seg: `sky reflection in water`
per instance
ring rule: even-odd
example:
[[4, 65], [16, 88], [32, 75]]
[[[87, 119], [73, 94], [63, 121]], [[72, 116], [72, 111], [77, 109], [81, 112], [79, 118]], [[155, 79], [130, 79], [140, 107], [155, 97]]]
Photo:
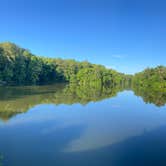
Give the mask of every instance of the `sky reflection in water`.
[[18, 114], [5, 121], [1, 121], [0, 130], [0, 152], [4, 155], [3, 163], [8, 166], [35, 165], [72, 165], [85, 165], [91, 163], [91, 165], [106, 165], [111, 164], [114, 166], [135, 165], [140, 164], [145, 165], [149, 164], [154, 165], [157, 163], [159, 165], [166, 163], [166, 161], [164, 153], [166, 149], [165, 141], [166, 135], [166, 107], [157, 107], [153, 104], [145, 104], [141, 97], [136, 97], [132, 91], [124, 91], [119, 93], [116, 97], [106, 99], [96, 102], [89, 102], [88, 104], [84, 105], [78, 103], [70, 105], [62, 104], [58, 105], [52, 104], [41, 104], [34, 106], [24, 113]]

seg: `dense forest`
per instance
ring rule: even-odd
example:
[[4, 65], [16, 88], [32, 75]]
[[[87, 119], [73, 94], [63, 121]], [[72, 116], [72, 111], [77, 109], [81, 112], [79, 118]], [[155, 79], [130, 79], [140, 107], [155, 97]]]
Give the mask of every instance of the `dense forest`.
[[148, 68], [143, 71], [139, 73], [136, 73], [132, 78], [132, 84], [131, 88], [135, 93], [135, 95], [140, 96], [141, 96], [146, 103], [153, 103], [158, 106], [162, 106], [165, 105], [166, 101], [166, 67], [162, 66], [159, 66], [155, 68]]
[[126, 79], [129, 79], [124, 74], [116, 72], [115, 70], [110, 69], [106, 69], [105, 66], [92, 64], [86, 61], [82, 62], [78, 62], [74, 60], [65, 60], [57, 58], [58, 59], [51, 58], [47, 58], [33, 55], [31, 52], [26, 49], [21, 48], [13, 43], [6, 42], [0, 44], [0, 83], [10, 85], [25, 85], [46, 84], [51, 83], [68, 82], [72, 82], [77, 83], [82, 85], [86, 83], [92, 86], [107, 85], [115, 85], [121, 83]]
[[166, 90], [166, 67], [162, 66], [159, 66], [155, 68], [148, 68], [143, 71], [139, 73], [137, 73], [133, 76], [132, 80], [133, 84], [134, 87], [139, 86], [139, 88], [146, 89], [148, 88], [151, 89], [158, 91], [162, 91], [162, 92]]
[[102, 87], [100, 86], [109, 87], [113, 87], [119, 85], [129, 85], [135, 89], [139, 87], [145, 91], [152, 89], [157, 91], [166, 92], [166, 67], [162, 66], [159, 66], [155, 68], [148, 68], [141, 72], [134, 75], [127, 75], [118, 72], [112, 69], [108, 69], [101, 65], [92, 64], [86, 61], [80, 62], [73, 60], [65, 60], [58, 58], [49, 58], [38, 56], [33, 55], [29, 50], [22, 48], [10, 42], [0, 43], [0, 85], [35, 85], [42, 84], [59, 83], [63, 83], [67, 82], [72, 83], [83, 86], [96, 87]]
[[[61, 83], [57, 86], [51, 86], [47, 85], [43, 86], [21, 86], [9, 87], [11, 86], [0, 87], [0, 93], [2, 94], [0, 97], [0, 118], [7, 119], [18, 113], [25, 112], [34, 105], [41, 103], [68, 104], [78, 103], [85, 104], [91, 101], [98, 101], [107, 98], [114, 97], [119, 92], [127, 89], [134, 91], [135, 95], [141, 96], [146, 103], [152, 103], [158, 106], [163, 106], [166, 102], [166, 67], [162, 66], [159, 66], [155, 68], [148, 68], [141, 72], [134, 75], [127, 75], [118, 72], [112, 69], [108, 69], [101, 65], [96, 65], [85, 61], [83, 62], [78, 62], [74, 60], [68, 60], [48, 58], [33, 55], [31, 52], [12, 43], [0, 43], [0, 85], [31, 85], [50, 84]], [[13, 95], [16, 101], [13, 101]]]

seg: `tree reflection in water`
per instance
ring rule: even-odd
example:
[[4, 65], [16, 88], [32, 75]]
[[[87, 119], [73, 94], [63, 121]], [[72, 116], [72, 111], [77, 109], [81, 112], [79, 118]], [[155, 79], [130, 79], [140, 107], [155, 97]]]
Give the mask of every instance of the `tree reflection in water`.
[[125, 85], [120, 85], [112, 87], [96, 86], [91, 87], [87, 85], [88, 86], [83, 86], [72, 84], [58, 84], [54, 85], [36, 86], [4, 87], [0, 87], [0, 118], [4, 120], [7, 120], [17, 114], [25, 112], [36, 105], [43, 104], [50, 104], [52, 103], [56, 105], [63, 104], [72, 105], [70, 104], [79, 103], [85, 105], [90, 102], [96, 102], [107, 98], [111, 98], [116, 96], [118, 92], [120, 92], [124, 90], [133, 90], [136, 96], [141, 96], [143, 99], [145, 103], [152, 103], [156, 105], [157, 106], [164, 106], [166, 102], [166, 93], [159, 91], [161, 92], [151, 89], [138, 87], [134, 86], [130, 87]]

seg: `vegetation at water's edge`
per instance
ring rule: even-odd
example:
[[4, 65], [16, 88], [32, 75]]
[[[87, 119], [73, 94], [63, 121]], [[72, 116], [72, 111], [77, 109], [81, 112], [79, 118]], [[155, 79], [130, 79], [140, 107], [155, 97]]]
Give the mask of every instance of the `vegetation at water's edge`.
[[166, 92], [166, 67], [162, 66], [159, 66], [155, 68], [148, 68], [143, 71], [139, 73], [135, 74], [132, 80], [133, 84], [135, 87], [138, 86], [143, 89], [154, 89], [152, 90], [157, 91]]
[[130, 77], [111, 69], [106, 69], [105, 66], [92, 64], [86, 61], [82, 62], [78, 62], [74, 60], [68, 60], [48, 58], [37, 56], [34, 55], [27, 50], [20, 47], [14, 44], [10, 43], [1, 43], [0, 46], [0, 84], [13, 85], [28, 85], [43, 84], [63, 82], [72, 82], [76, 83], [83, 85], [86, 83], [92, 86], [111, 85], [116, 85], [122, 83], [126, 79]]
[[[76, 93], [77, 101], [85, 103], [89, 101], [97, 100], [107, 96], [105, 92], [110, 92], [111, 96], [113, 91], [118, 87], [129, 87], [134, 91], [136, 95], [143, 97], [145, 102], [155, 103], [156, 105], [160, 106], [165, 104], [166, 96], [166, 67], [162, 66], [159, 66], [155, 68], [148, 68], [141, 72], [134, 75], [127, 75], [118, 72], [112, 69], [106, 69], [105, 66], [92, 64], [86, 61], [82, 62], [78, 62], [74, 60], [68, 60], [49, 58], [42, 57], [34, 55], [29, 51], [18, 46], [12, 43], [6, 42], [8, 43], [0, 43], [0, 85], [34, 85], [41, 84], [56, 83], [69, 82], [71, 86], [70, 90], [75, 87], [72, 91], [72, 95]], [[102, 92], [98, 98], [95, 98], [99, 92]], [[8, 104], [4, 107], [8, 110]], [[62, 103], [67, 101], [65, 99]], [[74, 101], [72, 99], [71, 103]], [[64, 99], [64, 95], [62, 95]], [[104, 96], [101, 95], [104, 94]]]
[[158, 91], [165, 91], [166, 87], [166, 67], [162, 66], [159, 66], [155, 68], [148, 68], [142, 72], [138, 73], [133, 76], [120, 73], [112, 69], [106, 69], [105, 66], [92, 64], [86, 61], [82, 62], [78, 62], [74, 60], [65, 60], [58, 58], [47, 58], [33, 55], [31, 52], [26, 49], [21, 48], [13, 43], [7, 42], [5, 43], [0, 43], [0, 84], [13, 85], [30, 85], [43, 84], [65, 82], [76, 83], [80, 85], [88, 85], [92, 87], [101, 86], [107, 86], [111, 87], [122, 84], [131, 84], [131, 81], [134, 87], [138, 86], [144, 89], [152, 89]]
[[154, 103], [155, 105], [160, 106], [165, 105], [166, 101], [166, 67], [162, 66], [159, 66], [155, 68], [148, 68], [141, 72], [134, 75], [132, 79], [132, 89], [135, 93], [135, 95], [140, 96], [141, 96], [146, 103]]

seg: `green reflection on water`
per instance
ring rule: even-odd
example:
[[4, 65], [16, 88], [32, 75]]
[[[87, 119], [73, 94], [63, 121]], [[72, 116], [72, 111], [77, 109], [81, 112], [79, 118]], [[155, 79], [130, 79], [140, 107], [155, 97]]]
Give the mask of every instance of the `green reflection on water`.
[[133, 86], [132, 88], [125, 85], [126, 86], [118, 86], [110, 87], [96, 86], [92, 87], [86, 86], [81, 86], [73, 84], [67, 84], [69, 85], [61, 84], [55, 84], [57, 85], [37, 86], [31, 86], [9, 87], [0, 87], [0, 118], [4, 120], [7, 120], [17, 114], [25, 112], [36, 105], [43, 104], [47, 104], [52, 103], [57, 105], [60, 104], [66, 104], [71, 105], [69, 104], [79, 103], [84, 105], [90, 102], [95, 102], [99, 101], [103, 99], [115, 97], [117, 93], [127, 89], [128, 90], [129, 89], [134, 91], [135, 95], [140, 96], [143, 98], [144, 102], [148, 103], [152, 103], [156, 105], [157, 106], [161, 106], [165, 105], [166, 101], [166, 94], [163, 90], [163, 92], [150, 89], [145, 89]]
[[3, 166], [3, 158], [4, 158], [2, 154], [0, 152], [0, 166]]

